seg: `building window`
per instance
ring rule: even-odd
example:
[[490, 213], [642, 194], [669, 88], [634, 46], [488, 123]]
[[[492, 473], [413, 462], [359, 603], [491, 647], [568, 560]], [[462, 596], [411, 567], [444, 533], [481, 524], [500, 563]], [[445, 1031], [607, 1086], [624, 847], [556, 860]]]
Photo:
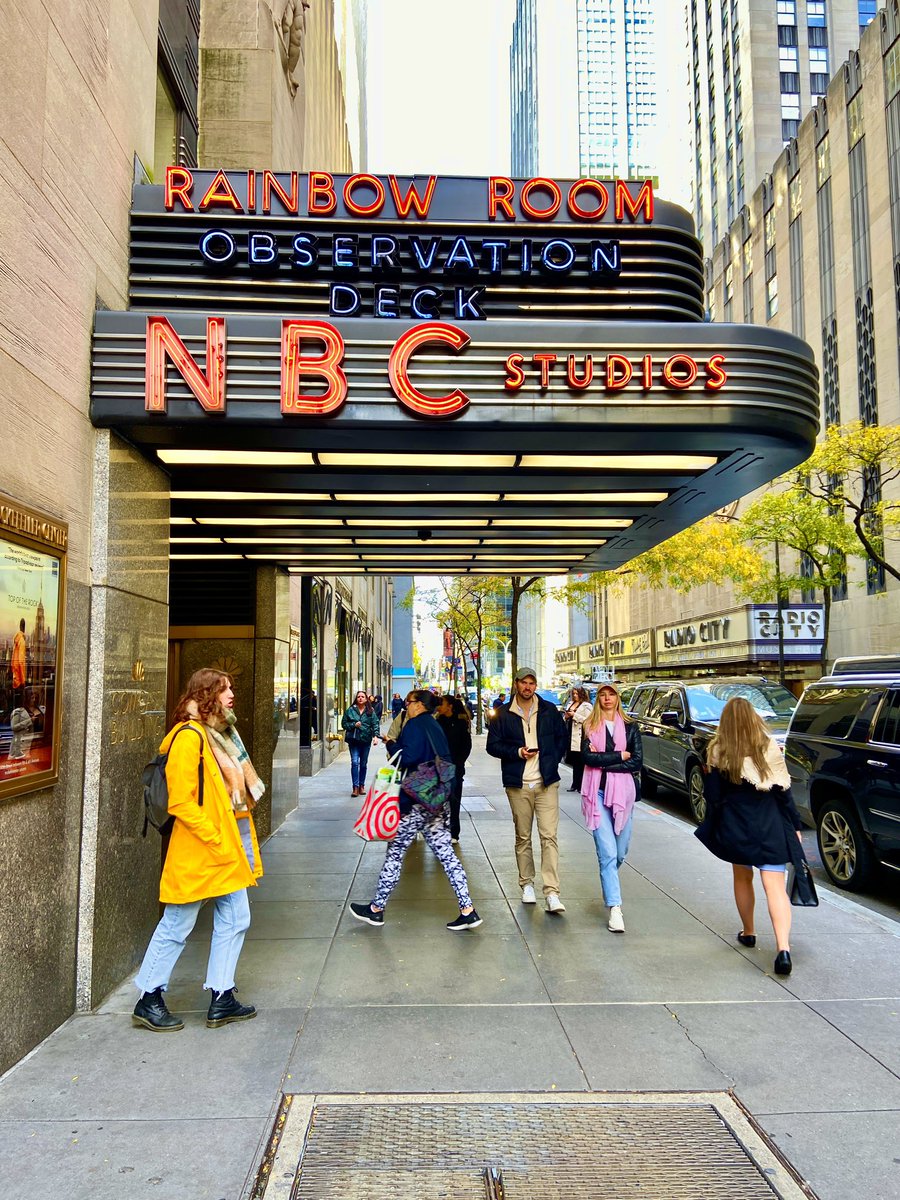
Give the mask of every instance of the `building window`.
[[818, 240], [819, 259], [820, 299], [823, 318], [832, 318], [835, 313], [834, 250], [833, 233], [833, 224], [830, 180], [827, 180], [817, 194]]
[[782, 119], [782, 141], [786, 144], [798, 136], [800, 124], [799, 119]]
[[780, 89], [782, 94], [789, 93], [799, 93], [800, 88], [799, 83], [799, 74], [792, 71], [782, 71], [780, 74]]
[[828, 35], [827, 28], [810, 25], [808, 29], [808, 41], [810, 47], [827, 47], [828, 43]]
[[859, 0], [858, 8], [859, 12], [859, 28], [861, 33], [874, 18], [876, 14], [877, 6], [877, 0]]
[[799, 60], [798, 51], [795, 45], [790, 46], [781, 46], [779, 50], [779, 64], [781, 72], [798, 72]]
[[799, 218], [791, 221], [789, 228], [789, 249], [791, 292], [791, 311], [792, 331], [800, 338], [805, 337], [803, 262], [803, 248], [802, 223]]
[[734, 274], [733, 268], [733, 264], [729, 263], [725, 268], [724, 279], [724, 309], [723, 316], [725, 321], [730, 323], [733, 319]]
[[886, 96], [889, 101], [900, 91], [900, 37], [892, 45], [885, 56], [885, 80]]
[[824, 96], [827, 92], [829, 77], [827, 74], [822, 74], [812, 73], [810, 76], [810, 91], [813, 96]]
[[797, 30], [795, 25], [778, 25], [778, 45], [781, 47], [797, 47]]
[[810, 27], [824, 27], [826, 24], [825, 0], [807, 0], [807, 22]]
[[849, 145], [851, 149], [857, 144], [864, 135], [863, 96], [861, 89], [850, 101], [847, 107], [847, 114]]
[[767, 320], [771, 320], [778, 312], [778, 294], [777, 275], [773, 275], [766, 283], [766, 304]]
[[816, 149], [816, 165], [817, 187], [821, 188], [830, 177], [831, 173], [829, 138], [827, 132], [824, 137], [818, 143]]
[[796, 0], [777, 0], [777, 20], [779, 25], [786, 24], [796, 24]]

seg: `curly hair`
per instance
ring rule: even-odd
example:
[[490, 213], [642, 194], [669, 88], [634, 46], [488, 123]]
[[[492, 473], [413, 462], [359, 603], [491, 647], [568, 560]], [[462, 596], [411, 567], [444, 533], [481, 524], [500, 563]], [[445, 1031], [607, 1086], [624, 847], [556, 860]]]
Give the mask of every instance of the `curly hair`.
[[175, 723], [191, 719], [187, 706], [192, 701], [196, 704], [202, 723], [209, 723], [211, 716], [221, 716], [223, 712], [217, 698], [227, 686], [233, 686], [233, 680], [227, 673], [211, 668], [201, 668], [193, 673], [176, 705], [173, 719]]

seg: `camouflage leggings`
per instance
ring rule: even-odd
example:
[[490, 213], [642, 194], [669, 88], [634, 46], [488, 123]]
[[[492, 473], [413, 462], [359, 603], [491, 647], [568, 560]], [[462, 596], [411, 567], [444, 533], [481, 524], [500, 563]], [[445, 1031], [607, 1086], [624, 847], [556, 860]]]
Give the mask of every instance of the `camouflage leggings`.
[[418, 804], [414, 804], [411, 812], [401, 817], [395, 838], [388, 844], [386, 856], [379, 878], [376, 893], [372, 903], [379, 908], [384, 908], [399, 879], [404, 856], [420, 830], [423, 834], [424, 840], [441, 863], [456, 894], [460, 909], [469, 908], [471, 903], [466, 875], [463, 867], [453, 850], [447, 820], [448, 805], [444, 805], [441, 812], [433, 814]]

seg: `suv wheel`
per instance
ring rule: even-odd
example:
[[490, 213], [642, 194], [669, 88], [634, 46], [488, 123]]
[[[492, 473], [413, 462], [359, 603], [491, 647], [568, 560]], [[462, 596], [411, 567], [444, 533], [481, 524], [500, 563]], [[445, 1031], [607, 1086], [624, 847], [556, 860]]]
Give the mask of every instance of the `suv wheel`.
[[876, 866], [875, 856], [854, 812], [846, 801], [836, 799], [827, 801], [817, 815], [816, 822], [818, 845], [823, 864], [830, 879], [839, 887], [855, 891], [861, 890], [873, 877]]
[[704, 775], [701, 767], [695, 763], [689, 769], [687, 781], [688, 795], [693, 819], [698, 825], [705, 819], [707, 808], [704, 791]]
[[642, 767], [640, 779], [640, 788], [642, 797], [651, 798], [655, 796], [658, 789], [658, 785], [657, 781], [651, 778], [646, 771]]

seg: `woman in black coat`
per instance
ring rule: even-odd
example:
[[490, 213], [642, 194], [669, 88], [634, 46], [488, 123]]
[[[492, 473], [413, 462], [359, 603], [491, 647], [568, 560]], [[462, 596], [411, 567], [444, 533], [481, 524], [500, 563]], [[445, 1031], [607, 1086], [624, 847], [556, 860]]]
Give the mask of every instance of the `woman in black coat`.
[[451, 758], [456, 768], [456, 772], [450, 802], [450, 824], [451, 840], [458, 843], [461, 829], [460, 820], [462, 785], [465, 772], [465, 764], [472, 751], [471, 725], [468, 713], [461, 699], [455, 696], [442, 696], [437, 708], [437, 720], [444, 732], [448, 742]]
[[718, 857], [733, 864], [735, 902], [743, 925], [736, 939], [744, 946], [753, 947], [756, 943], [754, 920], [754, 867], [760, 871], [777, 947], [774, 971], [782, 976], [790, 974], [792, 967], [790, 951], [791, 906], [784, 882], [787, 862], [800, 866], [805, 858], [799, 841], [802, 824], [790, 792], [790, 780], [782, 750], [771, 737], [763, 720], [747, 700], [736, 696], [725, 705], [715, 737], [710, 742], [704, 788], [707, 802], [707, 817], [694, 834]]

